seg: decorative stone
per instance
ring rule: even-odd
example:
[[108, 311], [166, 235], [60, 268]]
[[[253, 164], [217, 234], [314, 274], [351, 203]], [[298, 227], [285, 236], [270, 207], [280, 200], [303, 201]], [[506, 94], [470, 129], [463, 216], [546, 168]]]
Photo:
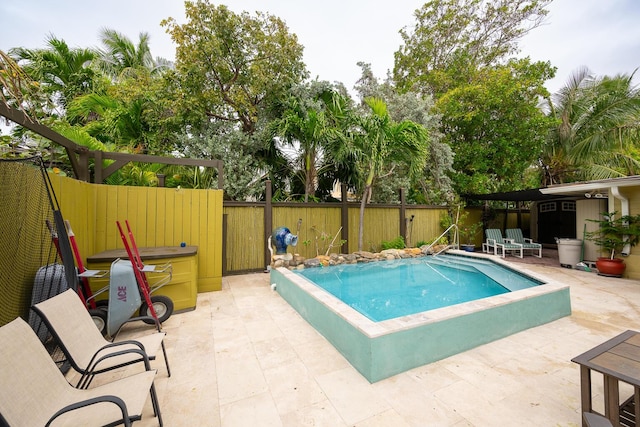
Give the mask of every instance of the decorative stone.
[[330, 263], [330, 256], [320, 255], [316, 257], [320, 262], [323, 266], [328, 266]]
[[351, 264], [353, 264], [357, 262], [357, 256], [354, 254], [347, 254], [344, 256], [346, 263]]
[[298, 254], [294, 254], [292, 259], [288, 262], [291, 267], [295, 267], [299, 265], [304, 263], [305, 260], [306, 259]]
[[382, 250], [380, 253], [384, 255], [386, 259], [389, 259], [389, 256], [391, 256], [395, 258], [397, 258], [400, 256], [401, 252], [400, 250], [396, 249], [385, 249], [387, 250]]
[[304, 264], [303, 264], [305, 268], [312, 268], [321, 266], [321, 263], [319, 259], [315, 258], [311, 258], [304, 261]]
[[293, 258], [293, 254], [289, 253], [284, 253], [286, 254], [278, 254], [273, 256], [273, 260], [276, 261], [278, 260], [290, 262]]
[[379, 253], [374, 253], [366, 251], [361, 251], [348, 254], [340, 254], [320, 255], [315, 258], [306, 259], [298, 254], [282, 254], [273, 256], [272, 268], [284, 267], [301, 270], [305, 268], [310, 268], [322, 266], [331, 266], [343, 264], [347, 264], [366, 263], [385, 260], [392, 260], [402, 258], [409, 258], [428, 255], [448, 247], [444, 245], [434, 246], [432, 250], [427, 248], [429, 247], [425, 245], [420, 248], [408, 248], [403, 250], [393, 249], [385, 250]]
[[420, 248], [407, 248], [403, 250], [406, 253], [413, 256], [417, 256], [421, 254], [421, 252]]
[[359, 252], [355, 252], [355, 255], [365, 259], [367, 259], [371, 260], [376, 258], [377, 256], [376, 254], [371, 252], [365, 251], [357, 251]]

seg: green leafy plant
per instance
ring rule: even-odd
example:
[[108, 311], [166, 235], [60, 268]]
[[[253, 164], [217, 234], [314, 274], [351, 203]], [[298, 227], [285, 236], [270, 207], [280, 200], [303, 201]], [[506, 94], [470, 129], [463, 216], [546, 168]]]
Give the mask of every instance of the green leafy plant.
[[610, 254], [610, 259], [614, 259], [616, 253], [621, 253], [626, 244], [632, 247], [636, 245], [640, 242], [640, 215], [628, 215], [618, 216], [618, 212], [612, 212], [610, 213], [603, 213], [601, 219], [589, 219], [587, 220], [599, 224], [599, 229], [595, 231], [586, 233], [586, 238], [592, 241], [597, 245]]
[[469, 245], [474, 245], [475, 238], [477, 234], [482, 228], [482, 222], [478, 222], [469, 225], [465, 225], [459, 226], [459, 232], [461, 243]]
[[[457, 224], [459, 239], [462, 244], [473, 245], [478, 232], [482, 230], [483, 222], [469, 223], [468, 222], [469, 211], [464, 210], [464, 204], [460, 202], [452, 207], [449, 212], [442, 214], [440, 218], [440, 225], [445, 230], [454, 224]], [[453, 235], [453, 231], [449, 234]]]
[[430, 244], [427, 242], [422, 240], [417, 242], [416, 247], [420, 248], [421, 247]]
[[402, 236], [399, 236], [389, 241], [382, 241], [381, 244], [382, 250], [393, 249], [403, 249], [406, 247], [405, 242]]
[[341, 247], [347, 241], [342, 239], [337, 241], [337, 238], [343, 228], [341, 226], [333, 236], [323, 231], [318, 230], [314, 225], [310, 228], [314, 232], [315, 236], [313, 241], [310, 239], [303, 241], [303, 245], [307, 246], [313, 243], [315, 244], [316, 256], [320, 255], [323, 251], [325, 256], [328, 256], [332, 248], [337, 247]]

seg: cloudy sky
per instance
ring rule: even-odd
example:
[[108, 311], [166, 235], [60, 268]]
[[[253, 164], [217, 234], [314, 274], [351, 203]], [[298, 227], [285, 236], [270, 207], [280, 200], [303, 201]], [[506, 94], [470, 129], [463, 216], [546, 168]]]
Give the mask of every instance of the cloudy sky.
[[[401, 43], [399, 29], [414, 26], [413, 12], [423, 4], [424, 0], [228, 0], [223, 3], [236, 12], [268, 12], [283, 19], [304, 47], [304, 60], [313, 78], [343, 82], [350, 90], [360, 75], [358, 60], [370, 63], [377, 77], [383, 78], [393, 66], [393, 55]], [[640, 64], [640, 0], [554, 0], [545, 24], [532, 32], [521, 41], [521, 55], [537, 60], [548, 60], [558, 68], [557, 77], [547, 83], [547, 88], [553, 92], [560, 88], [577, 68], [586, 66], [597, 75], [631, 74]], [[174, 59], [175, 48], [169, 36], [159, 24], [162, 19], [173, 17], [180, 23], [184, 23], [184, 9], [182, 0], [60, 0], [25, 0], [15, 1], [3, 0], [0, 4], [0, 50], [6, 51], [17, 46], [32, 48], [44, 47], [47, 34], [53, 34], [73, 47], [97, 47], [99, 29], [105, 27], [116, 30], [136, 41], [141, 31], [151, 34], [150, 44], [153, 55]]]

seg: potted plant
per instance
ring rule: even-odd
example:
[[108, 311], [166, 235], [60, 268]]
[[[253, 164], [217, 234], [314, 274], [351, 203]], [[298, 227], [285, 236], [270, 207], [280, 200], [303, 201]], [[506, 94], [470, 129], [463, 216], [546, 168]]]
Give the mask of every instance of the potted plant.
[[466, 251], [471, 252], [475, 251], [475, 238], [478, 232], [482, 227], [482, 222], [478, 222], [470, 225], [464, 225], [459, 228], [459, 233], [461, 242], [461, 248]]
[[[460, 246], [460, 248], [469, 252], [473, 252], [475, 248], [475, 237], [478, 231], [482, 229], [482, 222], [467, 224], [469, 212], [464, 209], [464, 204], [458, 203], [447, 213], [442, 214], [440, 220], [440, 224], [445, 230], [455, 223], [456, 227]], [[452, 244], [456, 244], [455, 237], [452, 237]], [[451, 233], [455, 236], [455, 231]]]
[[622, 252], [626, 246], [633, 247], [640, 241], [640, 215], [624, 215], [618, 216], [617, 212], [603, 213], [601, 219], [589, 219], [588, 221], [594, 222], [599, 225], [599, 229], [595, 231], [586, 233], [586, 238], [592, 241], [597, 245], [601, 247], [603, 252], [608, 252], [608, 257], [599, 257], [596, 263], [598, 274], [608, 276], [621, 277], [626, 267], [624, 260], [620, 258], [616, 258], [616, 254], [629, 255]]

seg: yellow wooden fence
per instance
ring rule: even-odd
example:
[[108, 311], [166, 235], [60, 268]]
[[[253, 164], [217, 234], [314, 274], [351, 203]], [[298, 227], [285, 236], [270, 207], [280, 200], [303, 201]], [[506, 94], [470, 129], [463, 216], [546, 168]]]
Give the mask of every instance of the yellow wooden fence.
[[82, 255], [87, 257], [106, 250], [124, 248], [115, 222], [128, 220], [138, 247], [178, 246], [183, 242], [188, 245], [198, 247], [198, 292], [222, 289], [222, 190], [185, 189], [146, 187], [113, 186], [88, 183], [51, 174], [51, 180], [64, 218], [70, 221]]

